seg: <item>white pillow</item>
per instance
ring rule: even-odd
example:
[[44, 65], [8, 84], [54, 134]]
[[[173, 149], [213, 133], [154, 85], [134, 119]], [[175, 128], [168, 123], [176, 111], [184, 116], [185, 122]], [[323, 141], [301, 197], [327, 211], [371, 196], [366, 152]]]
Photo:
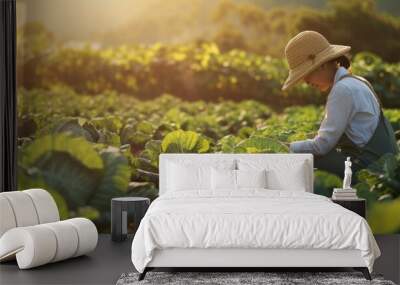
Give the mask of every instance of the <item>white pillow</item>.
[[267, 178], [265, 169], [259, 170], [241, 170], [219, 169], [211, 168], [211, 180], [212, 186], [210, 187], [214, 190], [227, 190], [231, 191], [238, 190], [242, 188], [267, 188]]
[[301, 191], [306, 192], [308, 178], [306, 170], [306, 166], [304, 162], [292, 164], [290, 168], [286, 171], [282, 169], [272, 169], [267, 172], [268, 188], [273, 189], [280, 190]]
[[238, 159], [238, 168], [241, 170], [256, 170], [267, 169], [267, 188], [274, 190], [306, 191], [308, 189], [309, 179], [309, 175], [307, 167], [306, 161], [293, 161], [289, 159], [278, 159], [275, 161], [267, 160], [258, 160], [248, 161]]
[[267, 173], [266, 169], [262, 169], [260, 170], [235, 170], [236, 174], [236, 179], [238, 189], [239, 188], [267, 188]]
[[213, 167], [211, 169], [211, 185], [212, 183], [211, 189], [214, 190], [222, 189], [229, 190], [229, 191], [236, 190], [236, 170], [230, 169], [217, 169]]
[[213, 160], [209, 159], [199, 160], [194, 160], [185, 158], [187, 159], [176, 159], [167, 161], [166, 166], [166, 170], [167, 174], [166, 179], [166, 192], [173, 191], [198, 190], [202, 190], [211, 191], [211, 167], [219, 169], [235, 169], [236, 165], [236, 159], [221, 159]]
[[205, 166], [193, 166], [195, 165], [187, 166], [171, 162], [168, 165], [168, 170], [167, 187], [168, 191], [181, 191], [197, 189], [211, 189], [210, 174], [211, 167]]

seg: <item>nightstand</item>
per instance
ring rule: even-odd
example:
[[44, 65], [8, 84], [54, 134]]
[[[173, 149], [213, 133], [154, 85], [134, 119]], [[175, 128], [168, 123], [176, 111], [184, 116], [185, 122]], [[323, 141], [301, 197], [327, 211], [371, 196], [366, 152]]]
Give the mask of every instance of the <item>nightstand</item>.
[[150, 199], [142, 197], [120, 197], [118, 198], [113, 198], [111, 202], [111, 233], [112, 241], [122, 241], [127, 239], [128, 234], [128, 213], [133, 218], [131, 222], [134, 228], [133, 234], [135, 233], [150, 204]]
[[341, 199], [343, 200], [337, 199], [331, 199], [333, 202], [338, 204], [347, 209], [352, 211], [356, 213], [364, 218], [366, 218], [366, 201], [365, 199], [357, 198], [355, 199]]

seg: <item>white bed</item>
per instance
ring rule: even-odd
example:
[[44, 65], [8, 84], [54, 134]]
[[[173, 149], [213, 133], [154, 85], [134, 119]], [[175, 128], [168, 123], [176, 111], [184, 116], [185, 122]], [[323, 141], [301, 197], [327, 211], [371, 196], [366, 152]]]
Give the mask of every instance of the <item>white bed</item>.
[[[309, 154], [161, 154], [159, 162], [160, 171], [159, 196], [151, 205], [140, 225], [132, 243], [132, 261], [136, 269], [142, 273], [141, 280], [149, 269], [157, 267], [348, 267], [360, 268], [368, 279], [372, 270], [374, 261], [381, 254], [367, 223], [362, 217], [332, 202], [327, 198], [313, 193], [313, 157]], [[178, 176], [168, 171], [172, 162], [186, 167], [211, 165], [216, 168], [233, 160], [233, 169], [243, 169], [242, 174], [257, 173], [259, 167], [269, 170], [268, 182], [271, 187], [267, 189], [250, 187], [231, 190], [230, 188], [208, 191], [202, 183], [205, 179], [202, 173], [191, 179], [182, 167]], [[178, 179], [183, 181], [178, 192], [173, 190], [171, 179]], [[195, 186], [191, 189], [183, 188], [185, 180], [192, 179]]]

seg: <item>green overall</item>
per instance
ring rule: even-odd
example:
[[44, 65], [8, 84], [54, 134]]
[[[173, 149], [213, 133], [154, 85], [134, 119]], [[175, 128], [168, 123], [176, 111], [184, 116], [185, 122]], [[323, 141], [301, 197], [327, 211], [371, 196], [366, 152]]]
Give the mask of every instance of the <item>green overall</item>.
[[[368, 85], [371, 90], [378, 101], [380, 109], [380, 113], [379, 122], [372, 136], [365, 146], [361, 147], [357, 146], [349, 139], [344, 132], [335, 147], [325, 155], [314, 157], [314, 165], [317, 169], [327, 171], [335, 174], [342, 178], [344, 177], [344, 162], [347, 156], [350, 156], [352, 161], [352, 168], [354, 173], [359, 170], [367, 167], [371, 163], [379, 159], [384, 153], [398, 153], [399, 150], [397, 144], [393, 129], [390, 123], [384, 115], [380, 101], [371, 84], [364, 78], [350, 74], [346, 74], [339, 79], [340, 80], [346, 77], [352, 77], [361, 81]], [[354, 174], [351, 182], [356, 183], [357, 180]]]

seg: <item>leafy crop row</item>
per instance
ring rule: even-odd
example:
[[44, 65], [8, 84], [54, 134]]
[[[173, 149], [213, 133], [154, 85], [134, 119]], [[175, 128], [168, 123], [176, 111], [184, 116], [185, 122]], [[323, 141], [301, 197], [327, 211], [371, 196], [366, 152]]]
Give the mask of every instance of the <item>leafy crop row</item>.
[[[287, 143], [295, 140], [311, 138], [315, 135], [323, 115], [323, 108], [318, 106], [289, 107], [280, 113], [273, 112], [268, 106], [253, 100], [214, 102], [197, 101], [188, 102], [167, 94], [148, 101], [139, 100], [131, 96], [108, 92], [95, 96], [78, 94], [66, 87], [53, 86], [50, 90], [35, 89], [31, 90], [19, 89], [18, 96], [18, 145], [19, 149], [18, 180], [20, 189], [32, 187], [42, 187], [52, 192], [61, 210], [63, 218], [79, 215], [87, 216], [94, 220], [102, 231], [106, 231], [110, 220], [110, 198], [118, 196], [145, 196], [154, 199], [158, 192], [158, 155], [163, 152], [208, 153], [214, 152], [245, 153], [288, 152]], [[372, 212], [370, 218], [373, 229], [377, 232], [397, 232], [400, 226], [395, 220], [382, 223], [389, 214], [398, 213], [400, 173], [400, 157], [388, 156], [368, 170], [360, 171], [359, 195], [368, 199]], [[330, 196], [333, 187], [341, 186], [340, 178], [318, 170], [315, 175], [315, 193]], [[384, 111], [397, 131], [400, 126], [400, 109], [389, 109]], [[381, 208], [384, 202], [388, 207]]]
[[[55, 84], [60, 84], [72, 87], [77, 93], [97, 94], [112, 90], [146, 100], [154, 98], [165, 92], [186, 100], [195, 100], [216, 101], [220, 98], [237, 101], [247, 99], [253, 99], [264, 103], [275, 109], [279, 109], [292, 105], [322, 104], [325, 98], [318, 92], [305, 85], [300, 85], [282, 94], [281, 87], [288, 74], [286, 60], [258, 55], [236, 49], [223, 53], [215, 43], [202, 43], [171, 46], [156, 44], [150, 46], [120, 47], [104, 49], [96, 49], [88, 45], [82, 49], [62, 47], [55, 49], [33, 65], [19, 67], [25, 72], [23, 85], [27, 88], [49, 88]], [[371, 53], [358, 53], [353, 59], [353, 73], [364, 76], [370, 80], [381, 97], [385, 107], [400, 107], [400, 64], [389, 64]]]

